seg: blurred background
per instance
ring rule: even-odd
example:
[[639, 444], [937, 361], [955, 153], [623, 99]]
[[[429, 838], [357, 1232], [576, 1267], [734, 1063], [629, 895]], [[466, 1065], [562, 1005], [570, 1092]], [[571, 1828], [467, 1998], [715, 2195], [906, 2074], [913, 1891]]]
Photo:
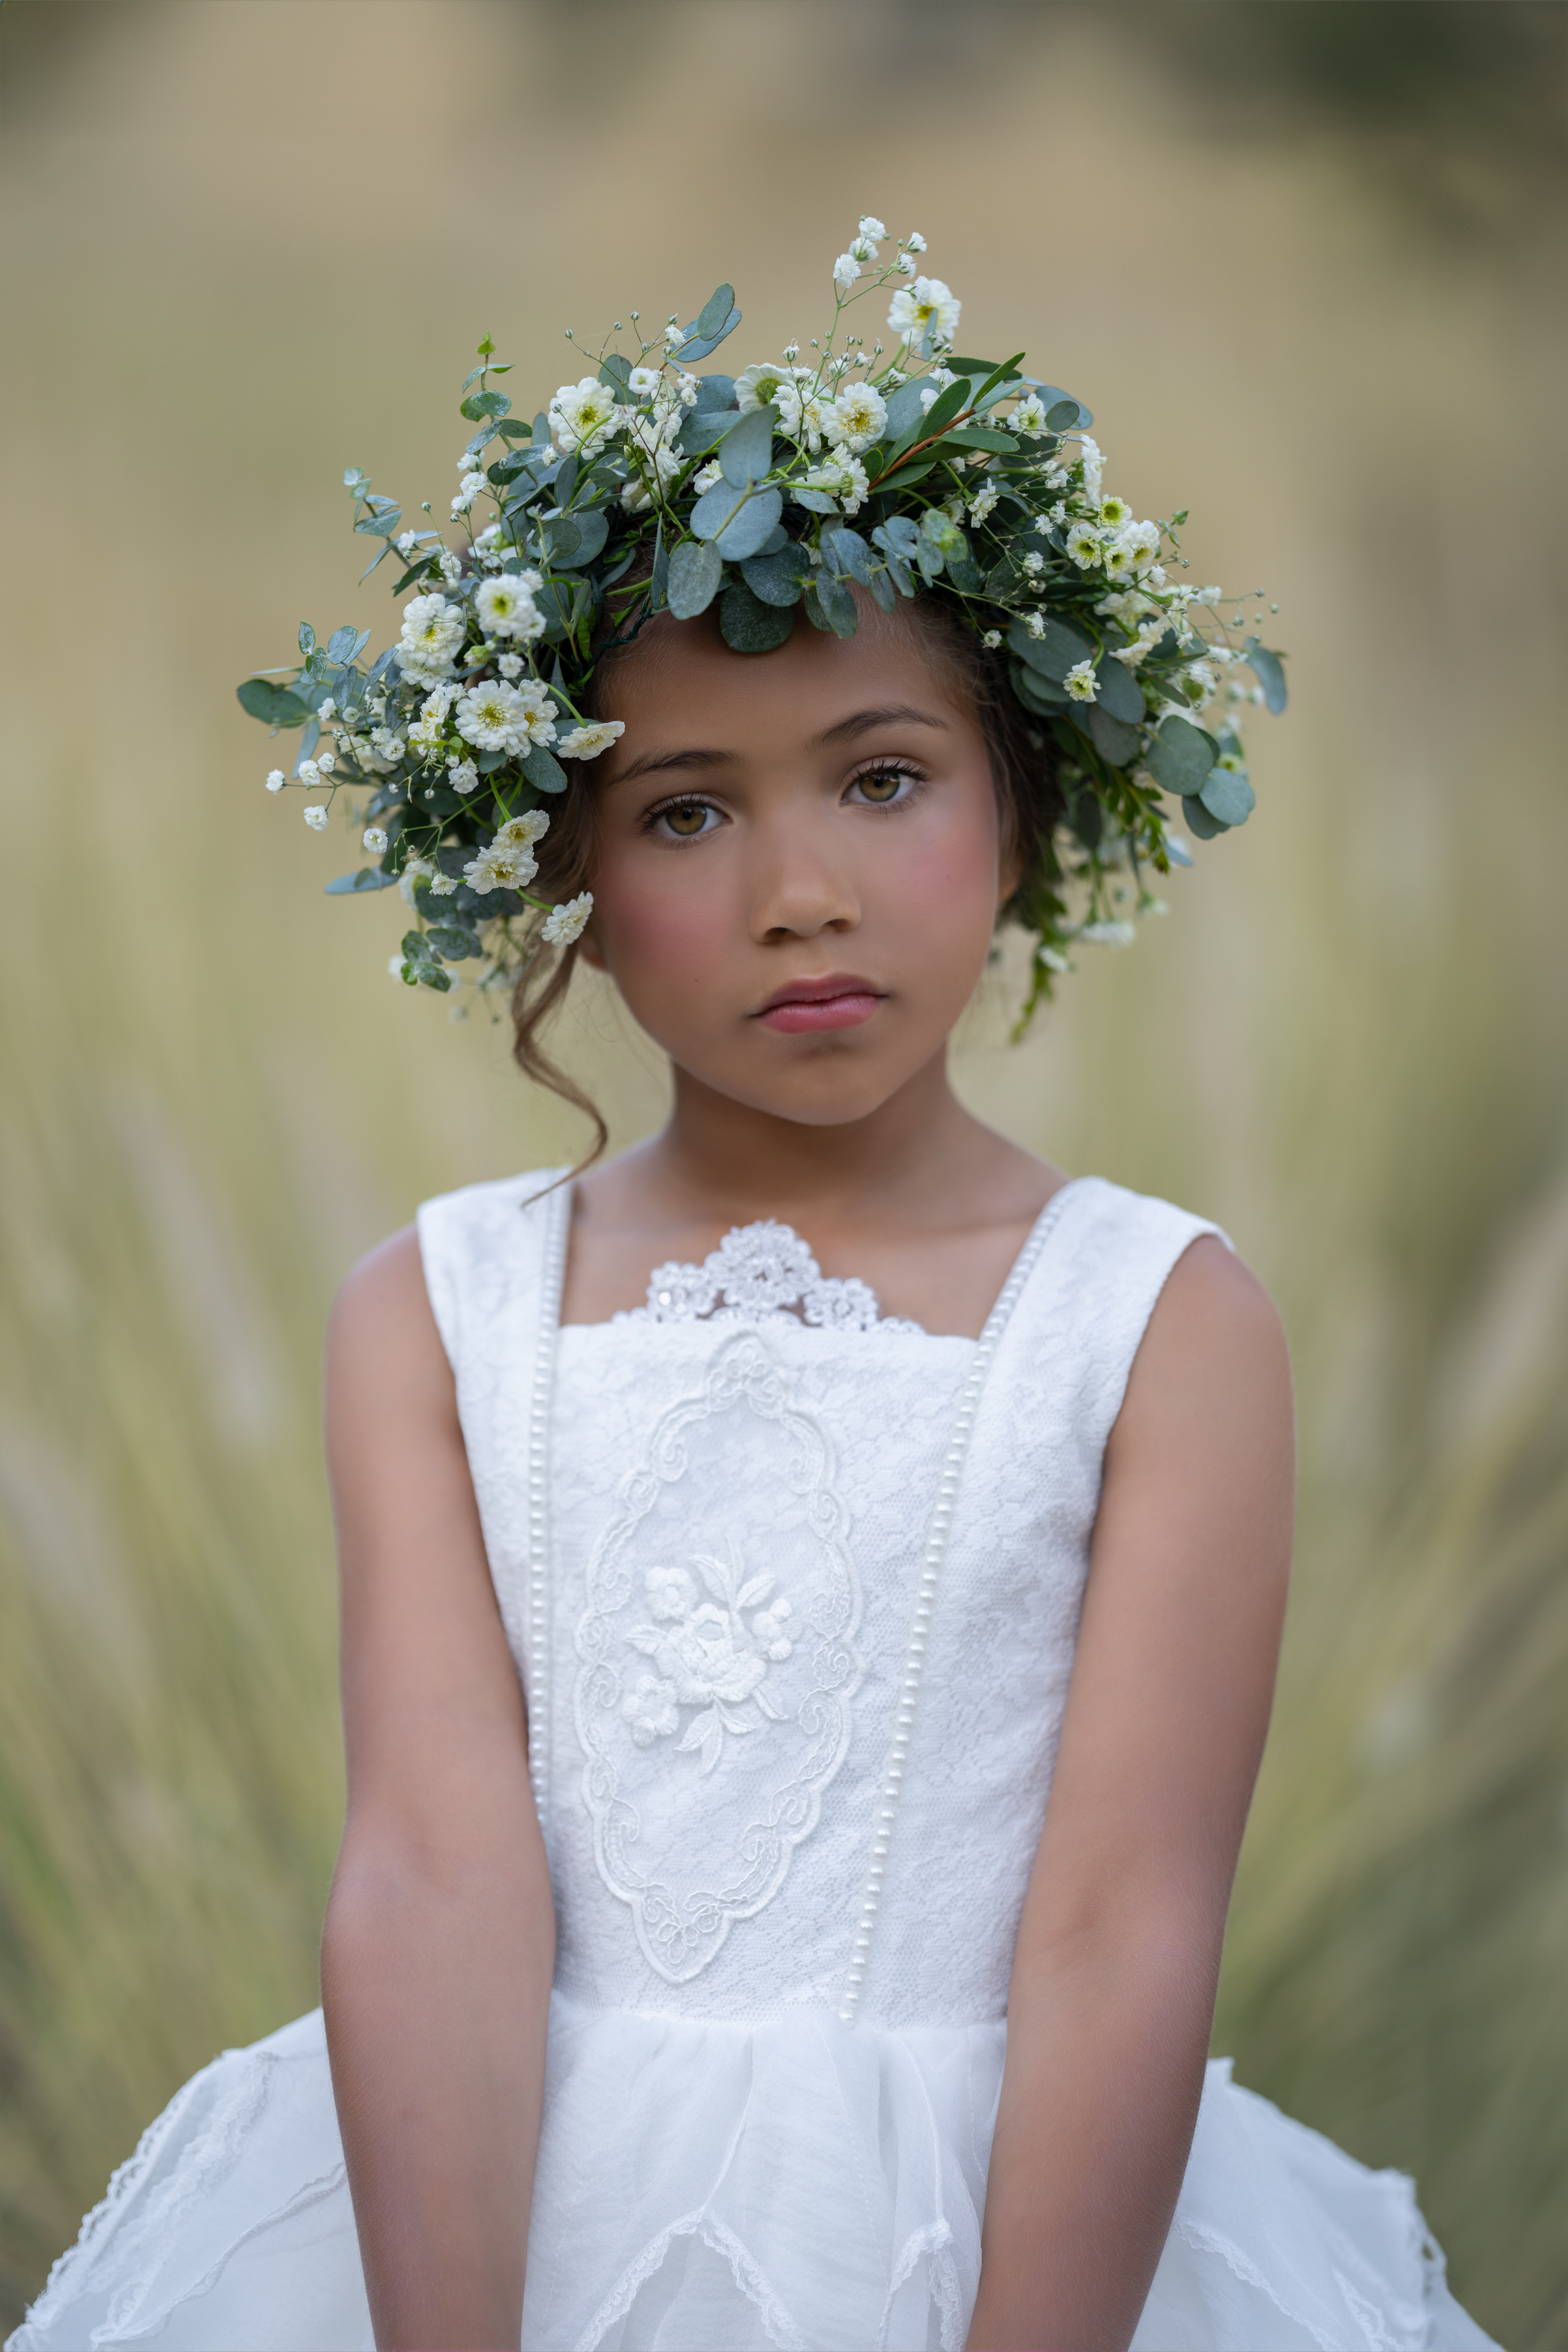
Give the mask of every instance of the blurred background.
[[[1371, 2163], [1413, 2169], [1459, 2294], [1513, 2351], [1568, 2344], [1568, 949], [1560, 726], [1564, 8], [1494, 0], [1104, 0], [1083, 5], [956, 0], [8, 0], [0, 14], [5, 415], [4, 907], [0, 959], [0, 2316], [13, 2320], [141, 2130], [191, 2070], [314, 2003], [318, 1924], [340, 1816], [332, 1566], [316, 1420], [321, 1326], [342, 1272], [429, 1192], [575, 1154], [584, 1128], [511, 1074], [503, 1032], [388, 982], [399, 908], [320, 896], [352, 855], [262, 790], [272, 747], [233, 698], [242, 675], [290, 658], [299, 619], [395, 634], [384, 569], [364, 586], [341, 469], [356, 462], [410, 509], [453, 492], [458, 388], [486, 331], [512, 360], [524, 413], [579, 371], [561, 331], [693, 310], [727, 277], [743, 309], [731, 366], [821, 330], [831, 264], [862, 209], [930, 238], [930, 267], [964, 299], [963, 349], [1010, 352], [1092, 404], [1112, 487], [1144, 512], [1187, 507], [1194, 575], [1278, 602], [1294, 704], [1252, 732], [1256, 819], [1207, 850], [1131, 953], [1086, 956], [1026, 1046], [1004, 1042], [1019, 961], [1005, 959], [963, 1032], [960, 1086], [981, 1113], [1062, 1163], [1165, 1194], [1221, 1219], [1281, 1301], [1298, 1365], [1304, 1453], [1300, 1559], [1275, 1729], [1239, 1878], [1215, 2038], [1240, 2076]], [[561, 1034], [626, 1142], [661, 1116], [659, 1056], [589, 981]]]

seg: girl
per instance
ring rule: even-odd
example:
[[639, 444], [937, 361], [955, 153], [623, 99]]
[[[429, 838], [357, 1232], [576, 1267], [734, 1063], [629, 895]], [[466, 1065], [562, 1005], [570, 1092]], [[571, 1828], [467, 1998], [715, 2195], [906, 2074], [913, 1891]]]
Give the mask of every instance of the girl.
[[323, 2010], [195, 2077], [149, 2137], [12, 2347], [1026, 2347], [1086, 2352], [1488, 2345], [1448, 2294], [1406, 2180], [1366, 2170], [1205, 2063], [1226, 1901], [1268, 1710], [1290, 1538], [1291, 1433], [1287, 1351], [1268, 1298], [1212, 1224], [1095, 1178], [1070, 1180], [970, 1118], [949, 1087], [946, 1046], [1009, 909], [1054, 876], [1065, 737], [1041, 734], [953, 589], [883, 599], [850, 572], [851, 631], [798, 625], [765, 651], [738, 651], [718, 604], [680, 618], [645, 563], [646, 625], [613, 646], [601, 618], [582, 731], [601, 749], [538, 844], [545, 905], [593, 912], [579, 943], [526, 966], [518, 992], [519, 1058], [540, 1069], [539, 1024], [580, 953], [606, 973], [672, 1064], [675, 1107], [658, 1138], [584, 1175], [548, 1170], [435, 1200], [345, 1284], [328, 1349], [328, 1436], [342, 1558], [349, 1813], [323, 1937]]

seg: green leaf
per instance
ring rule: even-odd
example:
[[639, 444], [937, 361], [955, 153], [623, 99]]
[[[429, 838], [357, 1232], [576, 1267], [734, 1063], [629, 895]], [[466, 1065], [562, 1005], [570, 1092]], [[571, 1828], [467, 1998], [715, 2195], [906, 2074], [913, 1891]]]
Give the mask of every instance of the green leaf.
[[531, 744], [520, 761], [522, 773], [536, 791], [556, 794], [564, 790], [568, 780], [565, 772], [552, 753], [544, 745]]
[[891, 552], [895, 552], [908, 559], [913, 559], [919, 541], [919, 529], [913, 520], [908, 516], [893, 515], [872, 531], [873, 541]]
[[484, 953], [480, 945], [470, 932], [454, 924], [433, 925], [426, 935], [428, 946], [434, 952], [448, 961], [457, 961]]
[[1199, 793], [1218, 755], [1218, 746], [1214, 738], [1193, 722], [1173, 713], [1163, 720], [1146, 753], [1147, 766], [1163, 790], [1186, 798]]
[[675, 355], [679, 364], [689, 367], [693, 361], [706, 356], [739, 325], [742, 315], [734, 301], [732, 286], [722, 284], [710, 296], [695, 320], [688, 325], [683, 341]]
[[1213, 815], [1200, 798], [1194, 796], [1184, 800], [1183, 814], [1190, 831], [1200, 840], [1212, 840], [1229, 828], [1223, 820]]
[[651, 607], [656, 611], [663, 608], [668, 602], [668, 559], [664, 539], [663, 521], [661, 517], [656, 527], [655, 547], [649, 584]]
[[863, 584], [869, 585], [871, 575], [871, 551], [868, 543], [856, 530], [845, 526], [826, 527], [821, 533], [822, 554], [836, 574], [851, 576]]
[[898, 589], [890, 566], [883, 565], [874, 571], [869, 581], [869, 593], [883, 612], [890, 613], [895, 607], [898, 598]]
[[925, 415], [921, 428], [914, 436], [919, 440], [939, 433], [970, 404], [972, 387], [967, 379], [962, 378], [944, 388]]
[[888, 442], [897, 443], [914, 434], [924, 419], [921, 403], [923, 392], [938, 390], [933, 376], [922, 375], [897, 388], [887, 401], [887, 425], [885, 437]]
[[602, 551], [608, 534], [608, 520], [602, 511], [590, 510], [550, 520], [542, 525], [548, 561], [555, 570], [577, 569], [592, 562]]
[[947, 574], [952, 583], [963, 595], [978, 596], [984, 593], [984, 576], [970, 553], [952, 553], [946, 559]]
[[1053, 431], [1078, 425], [1087, 428], [1093, 424], [1093, 415], [1071, 395], [1057, 386], [1035, 383], [1033, 388], [1046, 409], [1048, 423], [1054, 407], [1070, 405], [1075, 413], [1067, 422], [1067, 426], [1052, 426]]
[[751, 654], [772, 651], [785, 642], [795, 627], [795, 611], [770, 601], [763, 601], [743, 580], [727, 587], [720, 604], [720, 628], [726, 643], [737, 652]]
[[350, 661], [364, 640], [353, 625], [345, 625], [333, 631], [328, 641], [326, 649], [328, 659], [333, 663], [341, 666]]
[[628, 384], [632, 362], [621, 353], [608, 354], [600, 365], [599, 381], [616, 389], [624, 399], [629, 398]]
[[395, 584], [391, 593], [395, 595], [417, 580], [433, 576], [437, 567], [437, 558], [430, 557], [411, 565]]
[[312, 625], [303, 621], [299, 625], [298, 638], [299, 647], [301, 656], [308, 657], [316, 646], [316, 636]]
[[717, 452], [724, 480], [739, 488], [757, 483], [765, 477], [771, 468], [773, 420], [770, 410], [760, 409], [748, 412], [725, 436]]
[[847, 588], [819, 572], [805, 587], [804, 600], [808, 618], [818, 630], [831, 631], [842, 638], [852, 637], [857, 631], [858, 615], [854, 598]]
[[1126, 724], [1098, 702], [1088, 706], [1079, 706], [1075, 721], [1083, 728], [1102, 755], [1112, 766], [1122, 767], [1131, 762], [1139, 752], [1142, 739], [1138, 727]]
[[1047, 677], [1058, 683], [1076, 664], [1095, 655], [1094, 644], [1068, 625], [1048, 614], [1043, 616], [1043, 635], [1035, 637], [1022, 621], [1015, 622], [1007, 632], [1007, 645], [1020, 658]]
[[500, 392], [488, 391], [465, 398], [460, 404], [459, 414], [471, 423], [483, 419], [505, 417], [510, 414], [511, 403], [508, 396]]
[[1114, 719], [1133, 725], [1141, 724], [1146, 716], [1142, 691], [1126, 664], [1108, 654], [1101, 656], [1095, 671], [1099, 706]]
[[[1250, 785], [1241, 774], [1216, 765], [1205, 780], [1198, 797], [1201, 805], [1227, 826], [1238, 826], [1244, 824], [1256, 804], [1256, 797]], [[1193, 803], [1190, 798], [1186, 804], [1189, 816]]]
[[325, 895], [354, 895], [364, 892], [374, 892], [394, 886], [398, 879], [397, 876], [372, 867], [363, 867], [355, 872], [339, 876], [324, 886]]
[[1014, 692], [1025, 708], [1039, 716], [1057, 716], [1068, 709], [1068, 698], [1065, 693], [1037, 670], [1021, 661], [1015, 661], [1010, 667], [1010, 677]]
[[817, 490], [792, 484], [788, 488], [792, 502], [810, 511], [821, 514], [835, 514], [837, 510], [837, 502], [831, 496]]
[[357, 499], [363, 498], [369, 487], [371, 478], [359, 467], [350, 467], [344, 470], [342, 478], [344, 487]]
[[1068, 397], [1052, 404], [1047, 410], [1046, 422], [1047, 429], [1054, 433], [1060, 433], [1077, 426], [1080, 408], [1075, 399]]
[[978, 426], [961, 426], [951, 429], [943, 437], [947, 445], [967, 448], [1010, 454], [1016, 453], [1021, 445], [1016, 438], [995, 428]]
[[761, 601], [777, 607], [793, 607], [800, 599], [804, 582], [810, 577], [813, 569], [804, 551], [795, 543], [777, 552], [762, 554], [742, 561], [741, 569], [744, 581]]
[[678, 619], [692, 618], [705, 611], [718, 592], [722, 573], [722, 561], [715, 545], [688, 541], [677, 547], [670, 554], [667, 592], [668, 610]]
[[1245, 648], [1245, 657], [1263, 689], [1266, 707], [1274, 716], [1282, 713], [1287, 707], [1288, 690], [1280, 656], [1264, 646], [1257, 636], [1247, 638]]
[[237, 690], [241, 706], [251, 716], [270, 726], [290, 727], [300, 724], [308, 718], [308, 706], [295, 693], [265, 678], [253, 677], [243, 681]]

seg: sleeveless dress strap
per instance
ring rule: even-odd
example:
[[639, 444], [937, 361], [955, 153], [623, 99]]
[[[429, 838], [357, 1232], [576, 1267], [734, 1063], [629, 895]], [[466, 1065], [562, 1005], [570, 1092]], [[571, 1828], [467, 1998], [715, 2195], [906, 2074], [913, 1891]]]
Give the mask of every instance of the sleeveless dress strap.
[[[562, 1170], [548, 1170], [465, 1189], [422, 1203], [416, 1220], [423, 1266], [434, 1316], [454, 1374], [458, 1407], [498, 1604], [513, 1656], [523, 1659], [531, 1772], [542, 1826], [547, 1828], [552, 1686], [548, 1583], [549, 1433], [561, 1295], [571, 1216], [571, 1189]], [[520, 1492], [528, 1499], [521, 1519], [515, 1506]]]

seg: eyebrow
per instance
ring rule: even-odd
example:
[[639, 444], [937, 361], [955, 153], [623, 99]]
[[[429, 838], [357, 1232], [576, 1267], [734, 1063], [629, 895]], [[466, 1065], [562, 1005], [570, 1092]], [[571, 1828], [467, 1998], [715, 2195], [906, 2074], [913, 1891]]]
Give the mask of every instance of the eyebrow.
[[[949, 722], [933, 713], [908, 704], [889, 704], [853, 713], [814, 737], [807, 749], [824, 749], [850, 741], [880, 727], [898, 722], [946, 731]], [[716, 748], [693, 747], [671, 751], [649, 751], [631, 762], [615, 781], [622, 785], [646, 775], [676, 769], [709, 770], [729, 764], [734, 754]]]

